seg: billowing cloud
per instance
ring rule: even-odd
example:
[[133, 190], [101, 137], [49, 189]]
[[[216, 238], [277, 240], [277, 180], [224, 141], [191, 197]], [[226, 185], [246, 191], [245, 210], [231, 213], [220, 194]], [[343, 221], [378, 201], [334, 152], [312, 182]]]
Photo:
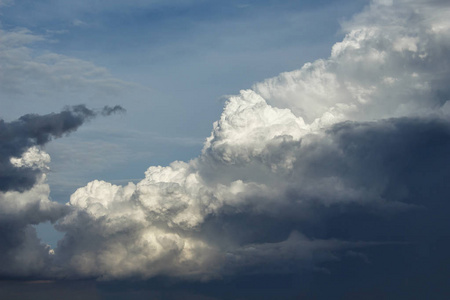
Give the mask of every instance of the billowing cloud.
[[448, 51], [450, 46], [449, 23], [443, 15], [448, 16], [449, 8], [439, 1], [394, 1], [390, 2], [374, 1], [367, 10], [359, 14], [343, 26], [348, 32], [343, 41], [335, 44], [328, 59], [305, 64], [300, 70], [285, 73], [255, 85], [254, 90], [262, 96], [270, 105], [289, 109], [296, 115], [315, 128], [346, 120], [364, 121], [392, 117], [419, 115], [437, 112], [437, 108], [442, 107], [450, 98], [450, 90], [444, 82], [449, 80], [447, 68], [449, 62]]
[[[423, 190], [438, 190], [438, 200], [448, 195], [442, 187], [443, 174], [433, 172], [439, 164], [448, 165], [449, 133], [447, 102], [450, 94], [446, 82], [449, 77], [447, 50], [450, 42], [445, 20], [441, 18], [431, 20], [428, 16], [443, 4], [433, 3], [427, 11], [418, 10], [420, 3], [405, 1], [384, 3], [377, 1], [343, 27], [349, 31], [343, 41], [334, 45], [330, 58], [306, 64], [303, 68], [263, 82], [230, 98], [205, 145], [201, 156], [188, 162], [175, 162], [166, 167], [150, 167], [141, 182], [123, 187], [99, 181], [92, 182], [72, 195], [69, 205], [75, 209], [58, 223], [58, 228], [67, 233], [55, 252], [61, 264], [79, 276], [91, 276], [104, 278], [149, 277], [162, 274], [181, 277], [212, 278], [226, 274], [274, 268], [285, 269], [288, 261], [295, 270], [334, 257], [334, 252], [346, 248], [368, 246], [371, 241], [337, 240], [330, 236], [323, 239], [305, 226], [352, 207], [364, 208], [382, 214], [402, 213], [428, 206]], [[427, 178], [421, 181], [420, 174], [426, 174]]]
[[[424, 237], [435, 242], [446, 230], [444, 215], [450, 211], [445, 201], [449, 195], [445, 180], [450, 170], [449, 73], [450, 30], [448, 21], [449, 5], [439, 1], [374, 1], [368, 8], [343, 26], [347, 33], [343, 41], [334, 45], [330, 58], [306, 64], [300, 70], [284, 73], [229, 98], [219, 120], [214, 123], [211, 136], [207, 138], [200, 156], [188, 162], [176, 161], [165, 167], [152, 165], [141, 182], [120, 186], [96, 180], [79, 189], [71, 196], [67, 213], [58, 219], [56, 228], [66, 234], [54, 251], [47, 271], [53, 276], [109, 279], [146, 278], [162, 275], [192, 279], [209, 279], [236, 274], [275, 272], [286, 273], [315, 268], [325, 261], [337, 260], [347, 249], [368, 261], [365, 256], [353, 251], [392, 243], [423, 243]], [[362, 222], [355, 214], [376, 219], [376, 226], [360, 234]], [[400, 220], [410, 222], [406, 215], [419, 215], [417, 223], [398, 226]], [[411, 234], [410, 228], [420, 227], [423, 235]], [[439, 249], [442, 256], [450, 247], [444, 242]], [[438, 221], [433, 223], [430, 211], [437, 211]], [[399, 222], [379, 221], [394, 216]], [[433, 262], [441, 257], [437, 255], [428, 259]]]
[[[405, 118], [384, 120], [373, 123], [346, 123], [338, 124], [322, 135], [308, 135], [300, 141], [281, 139], [267, 146], [259, 160], [231, 165], [227, 162], [210, 162], [205, 155], [188, 163], [176, 162], [167, 167], [152, 167], [147, 171], [145, 179], [136, 185], [132, 184], [122, 187], [99, 181], [92, 182], [72, 195], [70, 205], [76, 209], [58, 223], [58, 229], [68, 232], [56, 251], [76, 274], [83, 276], [98, 276], [103, 278], [148, 277], [161, 274], [184, 277], [211, 278], [240, 271], [290, 268], [298, 270], [317, 262], [334, 258], [334, 251], [356, 247], [370, 246], [371, 240], [359, 241], [318, 240], [295, 234], [306, 223], [314, 223], [347, 207], [358, 207], [381, 214], [403, 213], [432, 205], [432, 201], [441, 201], [449, 195], [444, 186], [448, 168], [439, 168], [450, 164], [447, 154], [450, 149], [450, 123], [445, 120]], [[427, 199], [426, 195], [431, 189], [436, 199]]]

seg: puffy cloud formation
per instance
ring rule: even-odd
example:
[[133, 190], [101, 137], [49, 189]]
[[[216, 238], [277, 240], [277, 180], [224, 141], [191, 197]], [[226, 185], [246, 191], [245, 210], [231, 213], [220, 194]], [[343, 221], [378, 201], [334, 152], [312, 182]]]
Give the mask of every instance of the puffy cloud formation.
[[[316, 268], [323, 262], [337, 259], [349, 248], [355, 256], [370, 260], [356, 251], [387, 244], [431, 245], [426, 263], [430, 266], [437, 265], [450, 249], [450, 243], [441, 237], [448, 236], [449, 194], [446, 179], [450, 177], [449, 63], [450, 37], [450, 5], [441, 1], [400, 0], [396, 1], [376, 1], [342, 27], [347, 33], [343, 41], [334, 45], [330, 58], [307, 64], [298, 70], [281, 74], [229, 98], [199, 157], [187, 162], [176, 161], [165, 167], [151, 166], [141, 182], [120, 186], [96, 180], [75, 191], [66, 207], [49, 201], [44, 169], [50, 157], [35, 147], [76, 128], [95, 114], [84, 107], [76, 107], [64, 112], [40, 117], [29, 115], [10, 123], [2, 123], [2, 149], [6, 154], [1, 164], [6, 183], [14, 181], [10, 171], [25, 170], [33, 175], [29, 185], [6, 184], [0, 194], [2, 233], [0, 273], [4, 276], [42, 276], [64, 278], [96, 278], [101, 279], [148, 278], [161, 275], [190, 279], [205, 280], [234, 274], [287, 273]], [[42, 245], [30, 225], [49, 220], [57, 223], [56, 228], [66, 234], [55, 249]], [[104, 108], [100, 114], [108, 115], [122, 108]], [[379, 265], [396, 263], [390, 256]], [[431, 278], [437, 273], [426, 269]]]
[[293, 113], [315, 128], [346, 120], [367, 121], [391, 117], [421, 115], [436, 111], [448, 101], [449, 89], [444, 83], [448, 78], [448, 51], [450, 44], [448, 32], [450, 28], [448, 20], [449, 7], [441, 1], [375, 1], [362, 13], [354, 17], [352, 21], [345, 24], [343, 29], [348, 31], [343, 41], [334, 45], [329, 59], [306, 64], [299, 70], [285, 73], [255, 85], [254, 90], [258, 93], [272, 106], [289, 108]]
[[[149, 167], [142, 182], [120, 186], [101, 181], [94, 181], [76, 191], [68, 204], [72, 211], [59, 220], [56, 228], [67, 233], [55, 250], [54, 266], [60, 276], [91, 277], [106, 279], [141, 278], [163, 275], [194, 279], [207, 279], [235, 273], [270, 272], [294, 272], [304, 268], [315, 268], [315, 263], [336, 258], [336, 253], [344, 249], [369, 246], [394, 240], [381, 238], [376, 228], [361, 235], [345, 222], [334, 216], [349, 215], [353, 211], [383, 215], [402, 214], [423, 209], [449, 211], [444, 201], [449, 196], [445, 181], [449, 174], [450, 126], [448, 118], [450, 93], [449, 87], [450, 5], [441, 1], [403, 1], [375, 1], [364, 11], [343, 26], [347, 33], [343, 41], [334, 45], [330, 58], [307, 64], [300, 69], [265, 81], [229, 99], [200, 156], [188, 162], [174, 162], [166, 167]], [[417, 219], [432, 240], [445, 229], [443, 221], [437, 225], [428, 217]], [[398, 226], [393, 229], [403, 240], [418, 242], [419, 238]], [[333, 224], [332, 230], [319, 230], [324, 224]], [[360, 223], [350, 216], [349, 221], [357, 229]]]

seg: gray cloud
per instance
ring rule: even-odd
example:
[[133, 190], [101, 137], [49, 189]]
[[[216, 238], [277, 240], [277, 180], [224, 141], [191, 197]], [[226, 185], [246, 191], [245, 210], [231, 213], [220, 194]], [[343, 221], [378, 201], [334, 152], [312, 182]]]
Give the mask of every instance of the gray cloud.
[[118, 105], [111, 107], [106, 106], [102, 109], [101, 114], [105, 116], [108, 116], [115, 113], [124, 113], [127, 111], [124, 108]]
[[[41, 173], [40, 169], [27, 166], [19, 166], [15, 165], [11, 162], [11, 158], [17, 158], [21, 157], [23, 153], [33, 146], [42, 146], [49, 142], [52, 138], [57, 138], [74, 131], [85, 122], [97, 116], [99, 113], [89, 109], [83, 105], [78, 105], [67, 108], [59, 113], [53, 113], [41, 116], [33, 114], [28, 114], [21, 117], [17, 121], [7, 122], [0, 120], [0, 147], [1, 151], [0, 166], [0, 191], [4, 192], [10, 190], [23, 191], [29, 189], [35, 184], [37, 175]], [[124, 112], [123, 108], [119, 106], [111, 107], [106, 106], [101, 110], [100, 114], [106, 116], [118, 112]]]
[[[49, 245], [43, 244], [37, 236], [35, 228], [31, 226], [48, 221], [53, 223], [69, 212], [70, 208], [62, 204], [52, 202], [49, 198], [50, 188], [45, 182], [45, 174], [40, 174], [37, 179], [34, 185], [28, 190], [20, 192], [14, 191], [0, 192], [0, 270], [0, 277], [15, 278], [33, 276], [46, 276], [45, 274], [50, 267], [52, 257]], [[33, 153], [35, 158], [43, 158], [36, 155], [36, 149], [25, 154]]]

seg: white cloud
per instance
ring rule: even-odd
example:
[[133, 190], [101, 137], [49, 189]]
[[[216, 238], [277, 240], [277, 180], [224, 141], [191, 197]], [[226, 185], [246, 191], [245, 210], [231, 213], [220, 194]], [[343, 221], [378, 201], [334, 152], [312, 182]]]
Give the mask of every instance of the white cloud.
[[[449, 31], [437, 31], [432, 28], [443, 26], [444, 20], [432, 18], [429, 6], [425, 13], [416, 9], [422, 2], [395, 1], [391, 6], [383, 2], [375, 2], [365, 11], [343, 26], [348, 32], [342, 42], [337, 43], [333, 46], [330, 58], [306, 64], [302, 69], [291, 72], [284, 73], [279, 76], [254, 85], [254, 89], [272, 106], [289, 108], [296, 115], [315, 127], [346, 120], [364, 121], [390, 117], [409, 116], [433, 111], [436, 106], [442, 106], [446, 99], [441, 99], [435, 93], [437, 88], [435, 84], [448, 74], [444, 67], [448, 61], [448, 55], [437, 49], [448, 48], [450, 39]], [[435, 7], [434, 11], [441, 10]]]
[[38, 168], [43, 171], [48, 170], [47, 166], [50, 162], [50, 157], [48, 154], [36, 147], [32, 147], [20, 157], [14, 157], [10, 159], [11, 163], [16, 167], [23, 167]]
[[222, 161], [233, 164], [237, 164], [250, 161], [261, 153], [269, 141], [280, 136], [289, 136], [296, 140], [309, 131], [302, 118], [296, 118], [289, 109], [280, 109], [268, 105], [262, 97], [250, 90], [242, 91], [239, 96], [230, 97], [222, 114], [219, 121], [215, 122], [212, 134], [206, 141], [203, 151], [204, 155], [209, 155]]

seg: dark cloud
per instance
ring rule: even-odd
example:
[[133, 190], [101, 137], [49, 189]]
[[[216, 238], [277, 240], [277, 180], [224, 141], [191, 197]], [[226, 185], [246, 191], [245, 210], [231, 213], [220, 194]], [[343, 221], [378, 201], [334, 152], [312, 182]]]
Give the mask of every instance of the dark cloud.
[[[377, 298], [409, 299], [447, 299], [450, 295], [447, 282], [450, 277], [450, 262], [448, 255], [450, 248], [450, 191], [447, 186], [450, 175], [450, 123], [447, 119], [431, 118], [399, 118], [368, 122], [346, 122], [337, 124], [320, 136], [307, 136], [301, 142], [289, 141], [271, 147], [271, 152], [277, 160], [294, 152], [296, 157], [292, 172], [283, 178], [287, 181], [285, 194], [274, 200], [259, 196], [254, 200], [250, 194], [247, 203], [266, 202], [268, 208], [255, 210], [250, 208], [237, 214], [231, 209], [206, 220], [202, 228], [210, 240], [220, 244], [220, 240], [232, 241], [243, 246], [234, 251], [232, 259], [240, 259], [239, 264], [232, 262], [227, 266], [231, 268], [238, 266], [238, 275], [228, 279], [235, 284], [256, 285], [261, 278], [271, 278], [282, 269], [286, 275], [279, 275], [274, 278], [293, 278], [296, 283], [285, 287], [284, 291], [297, 295], [304, 295], [305, 299], [373, 299]], [[292, 239], [279, 243], [274, 243], [295, 229], [308, 237], [301, 247], [293, 247]], [[340, 240], [355, 243], [347, 248], [336, 247]], [[264, 281], [266, 287], [274, 286], [274, 282]], [[329, 251], [324, 251], [313, 243], [327, 247]], [[254, 298], [261, 297], [263, 292], [260, 288]], [[298, 259], [303, 250], [304, 256], [299, 264]], [[307, 262], [312, 263], [306, 273]], [[267, 299], [278, 299], [274, 295]]]
[[101, 114], [105, 116], [108, 116], [115, 113], [124, 113], [127, 111], [124, 108], [118, 105], [117, 105], [113, 107], [106, 106], [102, 109]]
[[[335, 125], [320, 139], [313, 138], [302, 146], [297, 156], [294, 175], [296, 179], [311, 184], [310, 188], [303, 185], [295, 189], [311, 199], [319, 199], [325, 196], [328, 200], [322, 199], [322, 203], [339, 203], [354, 202], [363, 205], [391, 205], [404, 203], [410, 205], [435, 205], [447, 192], [445, 179], [450, 165], [450, 124], [447, 119], [429, 118], [399, 118], [366, 123], [346, 122]], [[314, 182], [325, 182], [329, 180], [327, 185], [317, 186]], [[346, 199], [338, 197], [346, 195]]]
[[[10, 159], [14, 157], [19, 157], [30, 148], [34, 146], [42, 146], [49, 142], [52, 138], [57, 138], [74, 131], [85, 122], [96, 117], [99, 113], [89, 109], [83, 105], [78, 105], [67, 108], [59, 113], [53, 113], [45, 115], [27, 114], [12, 122], [6, 122], [0, 119], [0, 191], [5, 192], [10, 190], [19, 191], [24, 191], [29, 189], [35, 184], [37, 175], [41, 172], [39, 169], [28, 166], [17, 167], [11, 163]], [[119, 106], [112, 107], [106, 106], [100, 112], [101, 115], [107, 116], [113, 113], [124, 112], [123, 108]]]
[[[324, 138], [304, 147], [296, 169], [302, 171], [295, 179], [303, 181], [302, 187], [292, 187], [297, 192], [290, 195], [296, 199], [308, 199], [315, 221], [303, 227], [303, 232], [310, 237], [351, 241], [370, 241], [387, 243], [379, 246], [357, 249], [365, 258], [342, 257], [338, 263], [326, 263], [320, 264], [330, 271], [329, 275], [316, 273], [308, 291], [321, 299], [329, 298], [331, 294], [320, 289], [324, 286], [330, 287], [334, 294], [349, 299], [358, 299], [370, 297], [404, 299], [446, 299], [450, 294], [446, 281], [450, 276], [450, 261], [447, 256], [450, 250], [450, 221], [447, 217], [450, 213], [450, 192], [447, 185], [450, 174], [450, 124], [448, 120], [436, 119], [403, 118], [364, 123], [342, 123], [336, 125], [328, 131]], [[319, 182], [326, 183], [325, 178], [338, 178], [339, 185], [333, 180], [314, 189], [305, 189], [304, 186]]]
[[19, 220], [15, 222], [0, 220], [0, 278], [20, 278], [34, 276], [42, 278], [51, 265], [51, 255], [49, 255], [50, 247], [42, 243], [37, 236], [35, 228], [30, 225], [25, 223], [27, 220]]

